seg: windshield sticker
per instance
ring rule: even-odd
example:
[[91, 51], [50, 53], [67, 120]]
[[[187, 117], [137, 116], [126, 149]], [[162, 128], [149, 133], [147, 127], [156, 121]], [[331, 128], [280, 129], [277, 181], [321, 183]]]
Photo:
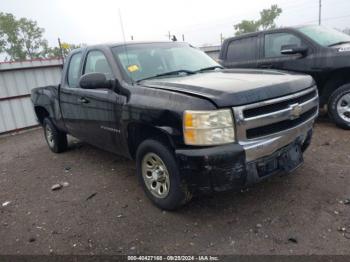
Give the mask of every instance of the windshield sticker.
[[127, 67], [128, 71], [132, 73], [138, 71], [139, 70], [139, 66], [135, 64], [133, 65], [131, 65]]

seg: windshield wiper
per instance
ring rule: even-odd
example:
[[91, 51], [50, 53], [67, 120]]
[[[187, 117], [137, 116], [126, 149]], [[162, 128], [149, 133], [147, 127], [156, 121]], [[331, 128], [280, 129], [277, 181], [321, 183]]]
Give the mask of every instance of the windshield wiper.
[[188, 70], [180, 69], [182, 70], [177, 70], [164, 73], [159, 74], [145, 78], [138, 80], [137, 79], [137, 83], [142, 81], [145, 80], [159, 77], [164, 76], [173, 75], [177, 75], [181, 73], [191, 74], [195, 74], [196, 72]]
[[327, 46], [330, 47], [343, 44], [350, 43], [350, 41], [342, 41], [329, 45]]
[[219, 68], [219, 69], [223, 69], [223, 67], [221, 66], [212, 66], [210, 67], [206, 67], [198, 70], [195, 72], [200, 72], [212, 70]]

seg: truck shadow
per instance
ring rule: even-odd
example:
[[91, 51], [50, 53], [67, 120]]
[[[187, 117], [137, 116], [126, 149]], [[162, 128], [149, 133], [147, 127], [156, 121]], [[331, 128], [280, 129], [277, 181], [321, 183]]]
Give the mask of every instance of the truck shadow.
[[[218, 216], [228, 213], [237, 213], [243, 210], [258, 210], [264, 207], [268, 209], [276, 200], [287, 199], [287, 202], [292, 201], [288, 196], [291, 192], [291, 184], [295, 176], [299, 176], [303, 172], [301, 168], [292, 175], [272, 177], [256, 185], [237, 191], [231, 191], [208, 194], [195, 197], [185, 206], [177, 210], [169, 213], [195, 219], [208, 213]], [[116, 174], [108, 178], [111, 184], [118, 184], [124, 186], [126, 190], [131, 191], [138, 187], [136, 199], [142, 199], [144, 208], [151, 208], [156, 213], [160, 211], [157, 207], [153, 207], [149, 200], [145, 196], [136, 175], [136, 167], [134, 161], [107, 152], [74, 138], [69, 138], [69, 151], [74, 154], [86, 155], [87, 160], [94, 157], [98, 163], [105, 165], [110, 165]], [[125, 169], [125, 165], [130, 167]], [[118, 181], [122, 178], [122, 181]], [[115, 190], [119, 190], [117, 187]]]

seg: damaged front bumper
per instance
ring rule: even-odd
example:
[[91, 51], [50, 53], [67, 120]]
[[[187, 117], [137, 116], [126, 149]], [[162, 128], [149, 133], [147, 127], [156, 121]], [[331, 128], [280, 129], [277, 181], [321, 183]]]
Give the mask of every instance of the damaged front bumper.
[[243, 188], [251, 184], [256, 183], [273, 175], [283, 172], [291, 172], [303, 163], [302, 154], [309, 145], [311, 140], [313, 120], [300, 126], [284, 132], [283, 134], [277, 135], [254, 141], [250, 143], [237, 143], [207, 148], [195, 149], [182, 149], [176, 150], [176, 155], [182, 177], [186, 182], [189, 188], [194, 194], [199, 193], [206, 193], [239, 189]]

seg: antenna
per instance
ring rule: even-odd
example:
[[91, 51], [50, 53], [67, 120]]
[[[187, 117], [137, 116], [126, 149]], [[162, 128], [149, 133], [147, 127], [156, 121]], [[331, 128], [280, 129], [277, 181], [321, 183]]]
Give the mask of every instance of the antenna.
[[[123, 23], [121, 12], [121, 11], [120, 7], [118, 10], [119, 12], [120, 24], [122, 32], [124, 45], [125, 52], [127, 59], [128, 66], [130, 66], [130, 62], [127, 48], [125, 35]], [[131, 80], [133, 81], [132, 77]]]
[[120, 23], [123, 37], [124, 43], [126, 42], [125, 38], [125, 34], [124, 29], [122, 17], [120, 7], [118, 11], [119, 11], [119, 13]]
[[322, 0], [319, 0], [319, 25], [321, 25], [321, 14], [322, 4]]

